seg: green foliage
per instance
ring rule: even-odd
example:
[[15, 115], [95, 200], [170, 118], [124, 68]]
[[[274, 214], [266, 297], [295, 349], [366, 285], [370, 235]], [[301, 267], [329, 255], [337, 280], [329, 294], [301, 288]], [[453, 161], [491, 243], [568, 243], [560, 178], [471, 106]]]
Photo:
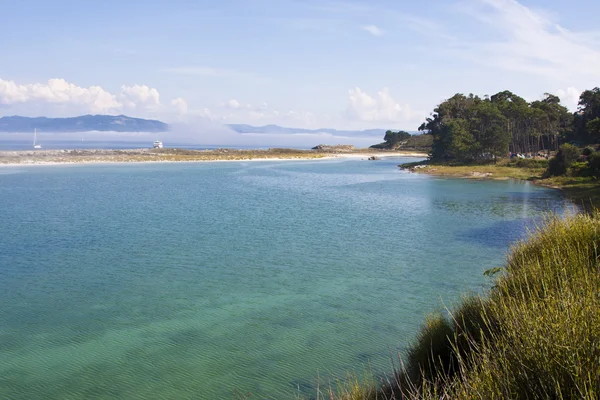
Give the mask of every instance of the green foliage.
[[458, 118], [448, 121], [442, 128], [442, 133], [447, 139], [446, 155], [449, 159], [462, 160], [472, 160], [476, 158], [480, 148], [474, 136], [469, 129], [468, 121]]
[[408, 132], [402, 131], [395, 132], [388, 130], [385, 135], [384, 137], [384, 141], [390, 143], [394, 145], [406, 140], [411, 136]]
[[453, 358], [452, 345], [450, 339], [453, 335], [453, 327], [443, 314], [438, 313], [428, 316], [418, 335], [417, 340], [408, 350], [408, 367], [407, 372], [409, 380], [414, 383], [420, 384], [422, 380], [435, 381], [439, 379], [450, 367]]
[[594, 149], [590, 147], [587, 147], [583, 149], [582, 154], [583, 155], [587, 157], [594, 153]]
[[549, 161], [547, 173], [550, 176], [560, 176], [565, 174], [570, 166], [578, 159], [580, 155], [580, 151], [577, 147], [570, 144], [565, 144], [561, 146], [560, 145], [560, 149], [556, 156]]
[[503, 271], [503, 267], [494, 267], [484, 271], [484, 275], [488, 277], [491, 277]]
[[600, 136], [600, 117], [596, 117], [596, 118], [588, 122], [587, 122], [586, 126], [587, 132], [588, 130], [589, 135], [596, 138]]
[[600, 152], [596, 152], [592, 154], [587, 159], [591, 175], [593, 176], [600, 177]]
[[590, 176], [590, 171], [589, 164], [590, 163], [586, 162], [577, 161], [572, 164], [569, 169], [567, 175], [570, 176], [577, 177], [581, 177]]
[[514, 247], [506, 265], [506, 274], [501, 276], [488, 298], [459, 308], [471, 310], [463, 320], [467, 322], [465, 340], [460, 341], [460, 317], [456, 317], [453, 347], [459, 373], [443, 376], [444, 388], [440, 388], [428, 383], [422, 386], [417, 398], [431, 398], [433, 394], [444, 393], [444, 398], [563, 398], [596, 399], [600, 393], [600, 330], [600, 297], [596, 295], [600, 289], [598, 250], [600, 243], [600, 219], [598, 214], [591, 215], [579, 215], [562, 220], [557, 217], [549, 220], [546, 225], [526, 241]]
[[530, 158], [532, 159], [523, 158], [525, 159], [517, 158], [512, 160], [506, 165], [510, 167], [523, 168], [548, 168], [549, 161], [545, 159], [536, 159]]
[[393, 132], [395, 131], [388, 130], [385, 134], [383, 143], [378, 144], [370, 146], [371, 148], [386, 149], [393, 149], [398, 147], [401, 143], [406, 141], [411, 138], [411, 134], [407, 132], [403, 131]]
[[[589, 143], [600, 143], [600, 88], [583, 91], [580, 97], [578, 111], [572, 115], [560, 102], [560, 98], [547, 92], [543, 99], [529, 103], [522, 98], [509, 91], [504, 91], [483, 99], [477, 96], [457, 94], [438, 105], [430, 117], [418, 129], [433, 135], [432, 156], [434, 160], [465, 160], [492, 158], [511, 152], [536, 154], [540, 151], [559, 150], [559, 143], [569, 142], [581, 145]], [[456, 131], [445, 127], [455, 120], [466, 121], [466, 130], [473, 136], [473, 140], [464, 140], [466, 135], [459, 135], [463, 139], [458, 147], [453, 139], [445, 136]], [[456, 151], [457, 147], [467, 151], [457, 158]]]
[[584, 91], [580, 96], [578, 107], [578, 112], [574, 114], [573, 127], [573, 139], [582, 143], [598, 143], [600, 140], [600, 88], [597, 87], [593, 89]]
[[508, 151], [520, 153], [536, 153], [541, 150], [551, 148], [557, 149], [558, 138], [570, 130], [572, 116], [564, 106], [560, 105], [560, 98], [547, 93], [544, 100], [528, 103], [522, 98], [508, 91], [504, 91], [483, 99], [477, 96], [457, 94], [439, 105], [434, 111], [432, 116], [418, 129], [433, 134], [433, 146], [431, 155], [434, 160], [456, 161], [490, 159], [505, 155]]
[[[594, 400], [600, 398], [600, 278], [600, 213], [580, 214], [566, 218], [552, 217], [527, 239], [512, 248], [503, 274], [499, 275], [494, 286], [486, 297], [471, 296], [463, 299], [450, 315], [435, 314], [427, 319], [418, 336], [417, 340], [410, 348], [405, 369], [372, 399], [579, 399]], [[355, 397], [335, 397], [339, 399], [351, 400]]]
[[414, 150], [430, 152], [432, 147], [433, 139], [432, 135], [426, 134], [414, 134], [416, 135], [411, 135], [401, 147], [403, 149], [412, 149]]

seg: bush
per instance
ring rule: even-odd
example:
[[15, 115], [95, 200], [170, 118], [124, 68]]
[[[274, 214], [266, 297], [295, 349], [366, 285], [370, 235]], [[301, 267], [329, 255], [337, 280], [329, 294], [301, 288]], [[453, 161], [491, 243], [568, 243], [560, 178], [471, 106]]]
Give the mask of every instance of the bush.
[[[527, 239], [512, 248], [503, 273], [486, 297], [468, 297], [447, 317], [438, 313], [428, 319], [419, 334], [416, 343], [409, 349], [407, 367], [373, 399], [595, 399], [600, 398], [600, 287], [600, 213], [581, 214], [565, 218], [553, 217]], [[348, 400], [358, 397], [339, 397]]]
[[423, 380], [432, 381], [438, 380], [443, 374], [448, 372], [448, 368], [453, 364], [453, 355], [451, 339], [453, 335], [453, 328], [450, 322], [441, 313], [437, 313], [430, 316], [426, 319], [425, 323], [421, 328], [416, 343], [408, 349], [408, 379], [415, 384], [421, 384]]
[[577, 147], [570, 144], [563, 144], [560, 148], [556, 156], [549, 161], [547, 172], [547, 175], [554, 176], [558, 176], [565, 175], [567, 171], [571, 166], [575, 162], [576, 162], [580, 154], [580, 151]]
[[528, 159], [512, 159], [508, 164], [509, 167], [524, 168], [548, 168], [548, 160], [544, 159]]
[[594, 149], [590, 147], [586, 147], [582, 152], [582, 155], [587, 156], [588, 156], [594, 153]]
[[568, 174], [569, 176], [576, 177], [584, 177], [589, 176], [592, 174], [591, 173], [588, 162], [584, 162], [576, 161], [578, 162], [573, 163], [569, 169]]
[[592, 175], [598, 177], [600, 176], [600, 152], [596, 152], [588, 156], [588, 163], [591, 176]]

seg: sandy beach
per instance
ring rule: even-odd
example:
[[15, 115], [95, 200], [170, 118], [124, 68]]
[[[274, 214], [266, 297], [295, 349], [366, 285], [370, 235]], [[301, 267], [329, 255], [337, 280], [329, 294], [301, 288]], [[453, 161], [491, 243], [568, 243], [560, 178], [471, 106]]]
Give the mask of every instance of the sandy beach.
[[164, 149], [158, 150], [148, 149], [135, 149], [131, 150], [68, 150], [0, 151], [0, 166], [8, 167], [13, 166], [30, 166], [97, 164], [116, 163], [151, 163], [194, 162], [285, 161], [312, 160], [323, 160], [339, 158], [368, 159], [379, 159], [385, 157], [427, 157], [425, 153], [411, 152], [404, 152], [370, 151], [363, 149], [352, 152], [337, 153], [333, 152], [322, 152], [310, 150], [281, 149], [255, 150], [218, 149], [212, 150]]

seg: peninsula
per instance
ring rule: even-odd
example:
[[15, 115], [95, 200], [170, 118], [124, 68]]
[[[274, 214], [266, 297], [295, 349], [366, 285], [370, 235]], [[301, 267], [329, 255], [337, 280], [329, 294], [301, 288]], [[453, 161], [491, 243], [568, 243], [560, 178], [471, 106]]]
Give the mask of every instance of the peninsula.
[[357, 149], [344, 146], [342, 150], [337, 146], [320, 147], [306, 150], [279, 148], [264, 149], [247, 149], [243, 150], [222, 148], [223, 149], [197, 150], [172, 148], [154, 149], [140, 149], [114, 150], [96, 149], [8, 151], [0, 151], [0, 165], [41, 165], [64, 164], [113, 163], [173, 162], [233, 161], [266, 160], [303, 160], [337, 158], [344, 157], [349, 158], [376, 159], [382, 157], [427, 157], [425, 153], [410, 151], [392, 151], [369, 149]]

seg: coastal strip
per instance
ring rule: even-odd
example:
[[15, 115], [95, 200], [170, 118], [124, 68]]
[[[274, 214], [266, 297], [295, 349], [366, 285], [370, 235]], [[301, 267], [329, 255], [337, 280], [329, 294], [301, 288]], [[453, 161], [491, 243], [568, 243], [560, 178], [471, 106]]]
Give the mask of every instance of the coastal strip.
[[529, 160], [524, 162], [516, 160], [501, 159], [494, 163], [488, 163], [452, 164], [440, 162], [424, 161], [398, 165], [402, 169], [413, 172], [448, 178], [462, 178], [480, 180], [506, 180], [511, 179], [530, 182], [536, 185], [561, 190], [568, 199], [586, 211], [592, 211], [600, 205], [600, 181], [594, 176], [547, 176], [547, 162], [540, 160]]
[[374, 150], [370, 149], [355, 149], [351, 151], [326, 151], [277, 148], [263, 150], [259, 149], [250, 150], [224, 149], [197, 150], [171, 148], [167, 149], [129, 149], [125, 150], [101, 149], [67, 150], [4, 151], [0, 151], [0, 166], [46, 165], [69, 164], [120, 163], [190, 162], [239, 161], [257, 161], [310, 160], [340, 158], [356, 158], [377, 160], [382, 157], [426, 157], [425, 153]]

